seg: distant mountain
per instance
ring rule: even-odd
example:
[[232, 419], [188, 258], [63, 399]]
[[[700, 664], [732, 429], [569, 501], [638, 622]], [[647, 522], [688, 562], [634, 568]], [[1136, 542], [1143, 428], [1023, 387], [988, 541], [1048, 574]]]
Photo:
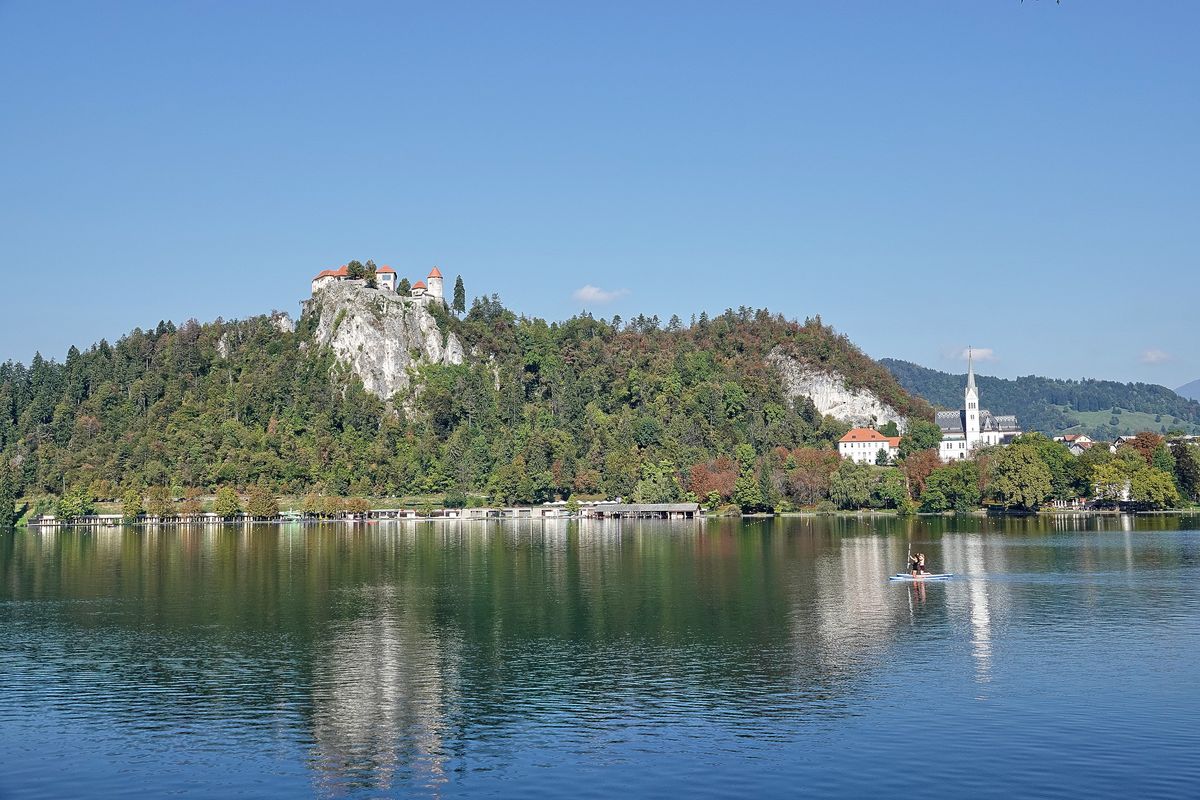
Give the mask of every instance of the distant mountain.
[[[1028, 376], [1011, 380], [977, 375], [982, 405], [996, 414], [1016, 414], [1024, 428], [1048, 433], [1081, 432], [1103, 439], [1144, 430], [1163, 432], [1179, 430], [1200, 434], [1200, 403], [1160, 385], [1093, 380], [1067, 380]], [[953, 374], [926, 368], [910, 362], [886, 358], [879, 361], [888, 368], [906, 390], [941, 408], [960, 409], [965, 383], [965, 374]], [[1200, 394], [1199, 380], [1188, 386]]]
[[1194, 400], [1200, 400], [1200, 378], [1176, 389], [1176, 393], [1186, 398]]

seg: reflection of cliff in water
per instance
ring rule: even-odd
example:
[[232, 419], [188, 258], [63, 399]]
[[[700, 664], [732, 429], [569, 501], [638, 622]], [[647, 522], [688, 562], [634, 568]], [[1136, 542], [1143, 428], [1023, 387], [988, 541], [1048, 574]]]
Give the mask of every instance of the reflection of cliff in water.
[[434, 623], [421, 600], [419, 590], [376, 586], [364, 588], [347, 602], [361, 607], [354, 618], [334, 624], [330, 640], [314, 657], [312, 696], [313, 767], [317, 784], [324, 793], [337, 794], [344, 790], [366, 788], [387, 789], [399, 783], [435, 787], [445, 781], [447, 710], [457, 702], [455, 686], [459, 669], [458, 639]]

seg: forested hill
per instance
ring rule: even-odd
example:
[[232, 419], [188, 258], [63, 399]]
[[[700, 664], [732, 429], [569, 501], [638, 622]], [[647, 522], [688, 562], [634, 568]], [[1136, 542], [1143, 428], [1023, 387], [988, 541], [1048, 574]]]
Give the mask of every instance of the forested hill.
[[[1200, 404], [1159, 385], [1095, 380], [1068, 380], [1028, 376], [1012, 380], [976, 375], [982, 406], [997, 414], [1016, 414], [1024, 428], [1054, 434], [1065, 432], [1085, 432], [1101, 440], [1146, 429], [1163, 433], [1173, 430], [1197, 431], [1200, 427]], [[880, 361], [908, 391], [924, 398], [936, 406], [954, 409], [961, 407], [966, 377], [926, 368], [910, 362], [885, 358]]]
[[886, 370], [818, 320], [797, 324], [766, 312], [743, 309], [686, 325], [639, 317], [621, 325], [584, 315], [558, 324], [516, 316], [494, 298], [478, 300], [461, 319], [439, 310], [438, 323], [444, 335], [453, 331], [466, 347], [466, 363], [421, 366], [410, 396], [393, 398], [391, 406], [373, 396], [315, 340], [311, 314], [293, 330], [266, 316], [239, 321], [160, 323], [155, 330], [135, 330], [117, 342], [71, 350], [63, 364], [36, 358], [27, 366], [10, 362], [0, 366], [0, 468], [9, 472], [27, 497], [85, 486], [95, 498], [115, 497], [125, 487], [167, 486], [179, 491], [264, 485], [280, 493], [387, 494], [483, 491], [505, 501], [537, 501], [576, 494], [671, 496], [687, 484], [695, 466], [735, 457], [742, 473], [760, 468], [777, 448], [830, 447], [848, 426], [819, 414], [810, 401], [788, 398], [764, 355], [778, 347], [812, 365], [841, 373], [851, 389], [869, 390], [904, 415], [930, 416], [930, 406], [906, 394]]

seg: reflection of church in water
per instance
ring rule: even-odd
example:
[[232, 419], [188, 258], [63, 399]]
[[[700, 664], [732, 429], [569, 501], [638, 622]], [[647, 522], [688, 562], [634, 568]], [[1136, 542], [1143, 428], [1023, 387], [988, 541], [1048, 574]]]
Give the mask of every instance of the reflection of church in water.
[[336, 796], [358, 788], [390, 789], [397, 784], [437, 785], [444, 782], [446, 718], [458, 665], [457, 643], [407, 608], [406, 598], [397, 597], [394, 587], [370, 587], [372, 610], [337, 627], [335, 637], [318, 659], [313, 691], [313, 767], [319, 789]]

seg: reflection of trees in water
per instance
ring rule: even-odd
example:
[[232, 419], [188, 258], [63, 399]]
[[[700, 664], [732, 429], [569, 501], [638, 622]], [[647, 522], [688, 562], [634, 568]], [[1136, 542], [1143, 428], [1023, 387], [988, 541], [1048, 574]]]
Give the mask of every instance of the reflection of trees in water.
[[365, 606], [359, 617], [334, 625], [330, 641], [315, 658], [312, 693], [313, 766], [320, 789], [333, 795], [352, 788], [388, 789], [398, 782], [433, 787], [445, 781], [447, 712], [452, 703], [459, 658], [457, 641], [432, 622], [428, 605], [413, 588], [377, 586], [362, 589], [359, 599]]
[[[575, 743], [638, 722], [655, 725], [677, 719], [770, 732], [755, 719], [806, 720], [851, 712], [910, 642], [966, 636], [977, 682], [986, 683], [1006, 624], [1048, 624], [1085, 613], [1098, 622], [1125, 617], [1141, 595], [1111, 591], [1148, 572], [1195, 562], [1194, 539], [1144, 534], [1195, 526], [1195, 517], [1070, 517], [1042, 518], [815, 518], [699, 524], [571, 522], [457, 523], [74, 532], [10, 537], [0, 542], [2, 588], [10, 617], [0, 641], [29, 643], [20, 663], [31, 684], [59, 687], [57, 696], [103, 709], [113, 728], [224, 724], [230, 737], [258, 738], [281, 707], [300, 711], [287, 723], [312, 734], [311, 764], [323, 791], [439, 784], [452, 756], [456, 765], [469, 755], [494, 764], [533, 726]], [[966, 576], [920, 595], [914, 587], [888, 586], [886, 576], [903, 568], [907, 542], [932, 555], [934, 566]], [[485, 757], [471, 744], [483, 741], [491, 748]]]

